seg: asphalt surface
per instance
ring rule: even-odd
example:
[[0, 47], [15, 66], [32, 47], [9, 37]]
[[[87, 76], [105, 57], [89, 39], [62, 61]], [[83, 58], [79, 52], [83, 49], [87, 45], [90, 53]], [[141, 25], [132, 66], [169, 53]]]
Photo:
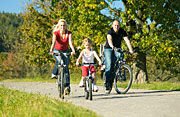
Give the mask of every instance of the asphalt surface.
[[148, 90], [130, 89], [127, 94], [116, 94], [115, 90], [113, 89], [110, 95], [105, 94], [102, 88], [103, 87], [99, 87], [99, 91], [97, 92], [93, 92], [93, 99], [92, 101], [88, 100], [85, 99], [84, 95], [83, 88], [79, 88], [77, 84], [71, 84], [71, 92], [70, 96], [66, 96], [64, 100], [58, 98], [58, 94], [57, 87], [55, 83], [44, 83], [36, 82], [32, 83], [28, 82], [0, 82], [0, 87], [5, 86], [3, 87], [7, 87], [11, 89], [16, 89], [22, 91], [34, 93], [38, 93], [44, 95], [64, 101], [69, 102], [78, 106], [84, 107], [91, 110], [95, 112], [99, 115], [103, 117], [180, 117], [180, 91], [162, 91]]

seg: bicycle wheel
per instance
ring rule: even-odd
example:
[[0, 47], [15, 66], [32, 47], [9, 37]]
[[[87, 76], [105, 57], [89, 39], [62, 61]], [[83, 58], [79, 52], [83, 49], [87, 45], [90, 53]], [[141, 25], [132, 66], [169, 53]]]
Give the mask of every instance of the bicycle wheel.
[[92, 78], [90, 78], [89, 81], [89, 99], [92, 100]]
[[89, 97], [89, 93], [88, 89], [89, 85], [87, 78], [85, 82], [85, 87], [84, 91], [85, 95], [85, 99], [88, 99]]
[[130, 89], [133, 79], [133, 75], [132, 70], [128, 65], [124, 64], [125, 65], [120, 66], [116, 71], [114, 82], [116, 92], [119, 94], [124, 94]]
[[59, 70], [58, 75], [58, 80], [57, 78], [58, 87], [59, 97], [61, 98], [62, 95], [61, 90], [61, 73], [59, 69], [58, 72]]
[[64, 69], [62, 68], [60, 69], [61, 75], [61, 86], [60, 84], [61, 88], [61, 98], [64, 99], [64, 82], [65, 76]]

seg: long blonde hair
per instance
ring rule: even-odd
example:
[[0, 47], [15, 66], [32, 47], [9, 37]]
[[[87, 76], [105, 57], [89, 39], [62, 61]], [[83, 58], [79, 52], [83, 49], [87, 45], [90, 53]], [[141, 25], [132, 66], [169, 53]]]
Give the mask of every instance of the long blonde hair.
[[65, 29], [68, 30], [69, 26], [66, 21], [67, 20], [61, 19], [57, 22], [59, 23], [53, 27], [53, 32], [57, 31], [59, 28], [61, 22], [64, 22], [65, 24]]

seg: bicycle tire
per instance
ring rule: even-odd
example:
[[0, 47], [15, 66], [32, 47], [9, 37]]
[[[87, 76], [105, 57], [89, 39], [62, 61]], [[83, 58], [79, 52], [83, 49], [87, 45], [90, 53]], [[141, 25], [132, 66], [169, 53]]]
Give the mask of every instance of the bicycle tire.
[[57, 82], [58, 87], [59, 97], [61, 98], [62, 93], [61, 92], [61, 73], [59, 69]]
[[119, 94], [125, 94], [130, 88], [132, 84], [133, 79], [133, 75], [132, 70], [128, 65], [125, 64], [121, 66], [116, 70], [115, 74], [116, 73], [115, 75], [114, 82], [115, 91]]
[[87, 78], [85, 82], [85, 88], [84, 90], [85, 96], [86, 101], [89, 97], [88, 84], [89, 84]]
[[89, 81], [89, 99], [92, 100], [92, 78], [90, 78]]
[[62, 68], [60, 68], [61, 76], [61, 98], [64, 99], [64, 82], [65, 76], [64, 69]]

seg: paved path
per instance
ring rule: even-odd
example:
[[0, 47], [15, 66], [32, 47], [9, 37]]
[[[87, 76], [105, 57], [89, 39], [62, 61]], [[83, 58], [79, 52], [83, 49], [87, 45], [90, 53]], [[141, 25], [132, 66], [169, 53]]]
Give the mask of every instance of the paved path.
[[[66, 96], [64, 101], [70, 102], [70, 103], [87, 108], [95, 112], [101, 116], [104, 117], [180, 117], [180, 91], [165, 91], [143, 90], [138, 90], [132, 89], [126, 94], [120, 94], [120, 95], [115, 93], [114, 88], [112, 91], [110, 95], [106, 95], [103, 91], [102, 87], [99, 87], [99, 92], [93, 93], [93, 101], [85, 100], [84, 96], [83, 89], [78, 87], [77, 85], [72, 84], [71, 87], [72, 91], [70, 96]], [[37, 93], [59, 99], [58, 98], [58, 94], [57, 89], [55, 83], [41, 83], [37, 82], [33, 83], [28, 82], [0, 82], [0, 86], [3, 86], [22, 91]]]

